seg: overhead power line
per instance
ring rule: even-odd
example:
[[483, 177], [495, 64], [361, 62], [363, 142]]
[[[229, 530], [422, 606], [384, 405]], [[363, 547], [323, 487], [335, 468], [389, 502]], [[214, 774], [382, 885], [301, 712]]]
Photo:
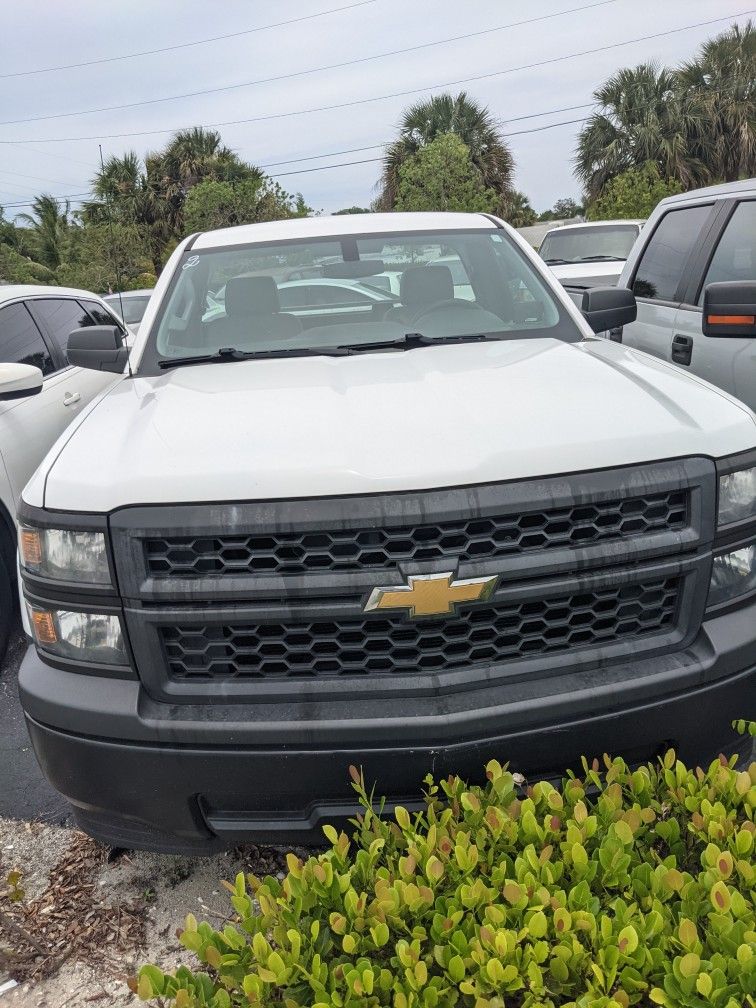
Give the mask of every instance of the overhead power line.
[[360, 0], [350, 4], [278, 22], [174, 45], [116, 56], [106, 57], [76, 63], [52, 66], [0, 74], [0, 79], [23, 77], [126, 60], [188, 48], [256, 33], [315, 19], [332, 14], [339, 13], [362, 7], [377, 2], [377, 0]]
[[[317, 166], [310, 168], [278, 173], [270, 173], [270, 178], [280, 178], [295, 175], [307, 174], [313, 172], [381, 162], [385, 159], [381, 157], [372, 158]], [[546, 130], [562, 126], [585, 122], [587, 117], [578, 119], [558, 122], [529, 129], [515, 131], [505, 134], [505, 139], [517, 136]], [[58, 195], [53, 198], [60, 200], [69, 200], [91, 198], [94, 194], [90, 192], [76, 194]], [[9, 209], [32, 205], [33, 201], [3, 204], [5, 209]], [[313, 156], [318, 157], [334, 156], [325, 154]]]
[[[391, 139], [382, 142], [362, 147], [348, 149], [273, 162], [260, 163], [257, 167], [264, 168], [277, 167], [283, 165], [296, 164], [328, 157], [333, 157], [353, 153], [359, 153], [388, 146], [392, 143]], [[593, 101], [587, 103], [513, 117], [499, 120], [504, 123], [521, 121], [569, 111], [592, 108], [597, 104]]]
[[58, 185], [72, 185], [77, 183], [66, 182], [62, 180], [36, 176], [26, 172], [15, 172], [4, 169], [0, 172], [1, 176], [10, 176], [19, 177], [27, 179], [32, 179], [36, 181], [49, 182]]
[[24, 124], [31, 122], [47, 121], [122, 110], [153, 105], [190, 98], [194, 98], [299, 78], [322, 72], [336, 70], [452, 43], [466, 40], [548, 20], [561, 16], [570, 15], [615, 3], [619, 0], [600, 0], [573, 8], [445, 38], [367, 56], [259, 79], [172, 95], [107, 106], [102, 106], [75, 111], [41, 115], [11, 120], [0, 121], [0, 126]]
[[39, 150], [30, 146], [24, 142], [17, 145], [19, 147], [39, 155], [59, 160], [65, 160], [85, 167], [90, 171], [92, 168], [92, 164], [73, 158], [68, 155], [63, 153], [43, 150]]
[[[585, 56], [592, 55], [654, 39], [747, 16], [756, 13], [755, 8], [733, 14], [604, 45], [531, 63], [492, 72], [361, 99], [351, 100], [334, 104], [238, 119], [203, 124], [207, 127], [225, 127], [286, 118], [326, 111], [332, 111], [369, 104], [374, 102], [426, 92], [496, 78], [513, 73], [542, 67]], [[172, 133], [179, 129], [188, 127], [175, 127], [168, 128], [119, 133], [47, 138], [0, 139], [0, 145], [11, 145], [25, 143], [51, 143], [118, 139]]]
[[[88, 198], [92, 195], [89, 191], [85, 193], [73, 194], [51, 194], [55, 200], [62, 201], [68, 201], [78, 199]], [[2, 204], [2, 209], [15, 209], [13, 208], [32, 206], [35, 201], [34, 199], [21, 202], [7, 203]]]

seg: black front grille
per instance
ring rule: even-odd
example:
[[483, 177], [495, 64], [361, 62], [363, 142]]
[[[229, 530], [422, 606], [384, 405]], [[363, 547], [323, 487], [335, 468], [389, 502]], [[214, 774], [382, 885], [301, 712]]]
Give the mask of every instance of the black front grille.
[[444, 560], [454, 556], [455, 561], [485, 561], [509, 555], [560, 548], [573, 548], [684, 528], [688, 519], [688, 491], [674, 490], [621, 499], [489, 517], [479, 517], [400, 527], [382, 527], [242, 535], [204, 535], [192, 537], [153, 537], [145, 540], [148, 573], [157, 578], [195, 579], [263, 574], [292, 575], [319, 572], [342, 572], [391, 567], [400, 562]]
[[588, 647], [599, 648], [624, 640], [647, 638], [675, 627], [682, 582], [678, 577], [592, 590], [553, 598], [499, 603], [468, 609], [450, 617], [410, 621], [401, 615], [366, 617], [326, 621], [218, 625], [214, 624], [163, 626], [160, 630], [171, 679], [181, 681], [367, 675], [384, 673], [439, 672], [456, 667], [521, 659]]

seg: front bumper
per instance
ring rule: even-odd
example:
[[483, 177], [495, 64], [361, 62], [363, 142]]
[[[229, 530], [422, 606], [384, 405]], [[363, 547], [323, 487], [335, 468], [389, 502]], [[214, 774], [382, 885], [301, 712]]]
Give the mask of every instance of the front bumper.
[[299, 844], [322, 840], [321, 824], [345, 822], [356, 810], [348, 774], [350, 764], [361, 766], [376, 795], [407, 804], [419, 799], [424, 775], [458, 774], [472, 781], [482, 780], [484, 763], [494, 757], [531, 778], [558, 777], [565, 768], [579, 766], [580, 758], [608, 752], [634, 763], [653, 758], [671, 744], [686, 763], [706, 763], [719, 753], [750, 751], [750, 743], [733, 734], [731, 721], [756, 716], [756, 603], [705, 622], [694, 643], [680, 652], [559, 674], [559, 691], [547, 694], [523, 681], [459, 693], [407, 698], [377, 695], [357, 706], [349, 700], [292, 704], [180, 704], [155, 701], [138, 682], [86, 676], [51, 668], [30, 648], [19, 673], [20, 691], [35, 752], [48, 779], [73, 805], [81, 827], [112, 845], [202, 854], [245, 840]]

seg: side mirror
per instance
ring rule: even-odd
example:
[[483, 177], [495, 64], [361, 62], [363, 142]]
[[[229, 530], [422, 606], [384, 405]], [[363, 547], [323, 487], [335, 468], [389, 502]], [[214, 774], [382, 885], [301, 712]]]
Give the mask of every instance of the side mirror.
[[714, 282], [705, 287], [704, 296], [702, 327], [703, 334], [710, 337], [756, 337], [756, 282], [751, 281]]
[[74, 330], [68, 338], [67, 355], [70, 364], [93, 370], [112, 372], [118, 374], [123, 373], [128, 357], [128, 348], [124, 345], [122, 329], [115, 325], [98, 325]]
[[43, 373], [38, 367], [20, 363], [0, 363], [0, 401], [7, 401], [29, 397], [40, 393], [43, 385]]
[[637, 305], [634, 293], [628, 289], [616, 287], [594, 287], [584, 291], [582, 296], [581, 311], [594, 333], [599, 333], [629, 324], [636, 320], [637, 314]]

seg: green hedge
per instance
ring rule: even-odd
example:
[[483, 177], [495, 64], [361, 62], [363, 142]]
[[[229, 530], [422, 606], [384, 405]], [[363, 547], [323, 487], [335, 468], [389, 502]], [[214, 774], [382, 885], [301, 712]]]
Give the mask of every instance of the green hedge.
[[330, 850], [303, 862], [290, 853], [284, 880], [240, 875], [229, 889], [237, 921], [218, 930], [189, 916], [180, 940], [204, 965], [203, 973], [181, 968], [172, 976], [146, 965], [132, 983], [144, 1001], [157, 997], [176, 1008], [246, 1006], [354, 1006], [510, 1008], [627, 1008], [631, 1005], [697, 1008], [742, 1008], [756, 1005], [756, 919], [754, 915], [756, 762], [745, 771], [721, 758], [704, 771], [686, 769], [671, 750], [660, 763], [631, 771], [622, 760], [586, 763], [581, 776], [568, 776], [560, 790], [542, 781], [522, 791], [515, 777], [495, 761], [486, 766], [487, 786], [470, 788], [454, 776], [437, 784], [428, 778], [426, 808], [417, 816], [397, 807], [394, 819], [383, 821], [373, 812], [358, 773], [352, 772], [364, 810], [353, 840], [326, 827]]

